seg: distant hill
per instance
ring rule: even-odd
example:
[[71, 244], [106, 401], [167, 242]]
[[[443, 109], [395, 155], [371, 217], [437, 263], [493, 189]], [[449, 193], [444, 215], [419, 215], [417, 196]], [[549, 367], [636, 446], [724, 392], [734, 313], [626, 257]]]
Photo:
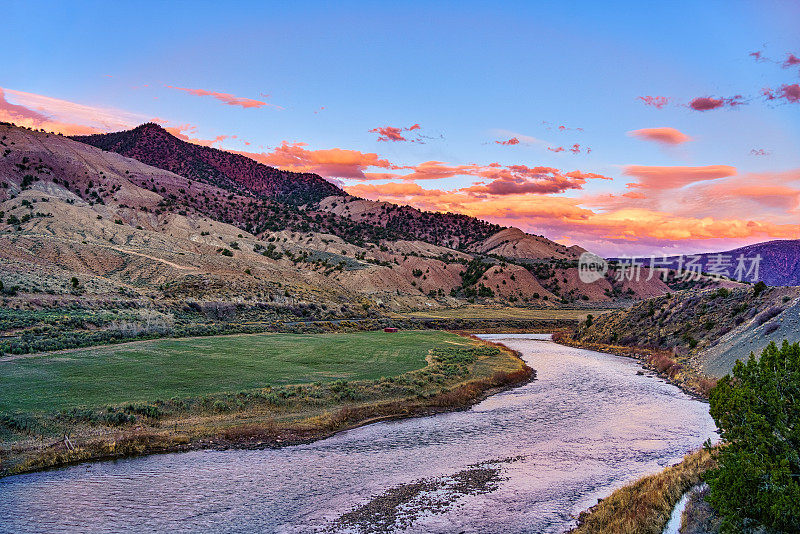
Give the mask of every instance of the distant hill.
[[[744, 277], [744, 281], [761, 281], [771, 286], [800, 286], [800, 239], [796, 240], [775, 240], [751, 245], [727, 251], [691, 255], [701, 257], [696, 262], [703, 266], [703, 272], [712, 272], [715, 264], [719, 264], [718, 259], [721, 254], [724, 261], [730, 261], [731, 265], [728, 269], [732, 278], [737, 265], [737, 258], [743, 255], [746, 260], [746, 265], [749, 269], [751, 264], [750, 259], [761, 257], [758, 270], [758, 276], [753, 280], [751, 276]], [[676, 269], [682, 265], [680, 256], [672, 256], [667, 258], [666, 263], [659, 263], [659, 267], [670, 267]], [[642, 258], [645, 265], [649, 265], [649, 258]], [[662, 258], [655, 258], [660, 262]], [[689, 255], [683, 257], [684, 261]]]

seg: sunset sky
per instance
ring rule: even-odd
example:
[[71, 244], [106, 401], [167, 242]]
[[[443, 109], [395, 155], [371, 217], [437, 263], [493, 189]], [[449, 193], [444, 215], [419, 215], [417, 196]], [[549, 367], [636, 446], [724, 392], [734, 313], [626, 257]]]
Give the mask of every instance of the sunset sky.
[[503, 3], [483, 2], [423, 3], [191, 2], [47, 2], [10, 0], [3, 4], [5, 45], [0, 74], [0, 120], [67, 133], [108, 132], [154, 120], [186, 140], [244, 153], [278, 168], [317, 172], [355, 195], [436, 210], [461, 212], [610, 255], [712, 251], [765, 240], [800, 238], [800, 2], [599, 2]]

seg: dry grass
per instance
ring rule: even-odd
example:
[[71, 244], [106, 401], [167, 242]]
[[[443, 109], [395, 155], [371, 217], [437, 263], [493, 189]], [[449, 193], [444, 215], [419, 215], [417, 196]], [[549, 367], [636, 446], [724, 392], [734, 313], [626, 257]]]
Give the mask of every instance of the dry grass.
[[667, 468], [660, 473], [643, 478], [616, 491], [588, 511], [580, 514], [578, 527], [571, 532], [575, 534], [601, 533], [606, 534], [661, 534], [676, 503], [687, 490], [700, 482], [702, 474], [716, 464], [710, 452], [704, 449], [689, 454], [678, 464]]

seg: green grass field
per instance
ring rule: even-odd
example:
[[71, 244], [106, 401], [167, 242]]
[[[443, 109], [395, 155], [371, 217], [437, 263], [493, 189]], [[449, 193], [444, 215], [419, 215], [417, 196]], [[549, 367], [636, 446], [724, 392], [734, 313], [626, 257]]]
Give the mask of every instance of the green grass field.
[[431, 348], [450, 343], [467, 344], [466, 340], [453, 334], [436, 331], [410, 331], [399, 333], [369, 332], [334, 334], [265, 334], [158, 340], [83, 349], [0, 362], [0, 412], [50, 412], [73, 407], [96, 407], [131, 402], [151, 402], [158, 399], [182, 398], [228, 392], [237, 392], [261, 387], [343, 379], [350, 380], [376, 379], [382, 376], [393, 376], [426, 366], [425, 357]]

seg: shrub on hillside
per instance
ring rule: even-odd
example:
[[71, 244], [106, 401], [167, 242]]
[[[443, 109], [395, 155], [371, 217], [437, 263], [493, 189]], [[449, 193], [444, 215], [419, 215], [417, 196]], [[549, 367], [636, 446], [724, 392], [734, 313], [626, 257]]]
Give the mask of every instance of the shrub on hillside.
[[760, 326], [764, 324], [781, 313], [784, 310], [778, 306], [772, 306], [765, 310], [756, 316], [755, 320], [756, 324]]

